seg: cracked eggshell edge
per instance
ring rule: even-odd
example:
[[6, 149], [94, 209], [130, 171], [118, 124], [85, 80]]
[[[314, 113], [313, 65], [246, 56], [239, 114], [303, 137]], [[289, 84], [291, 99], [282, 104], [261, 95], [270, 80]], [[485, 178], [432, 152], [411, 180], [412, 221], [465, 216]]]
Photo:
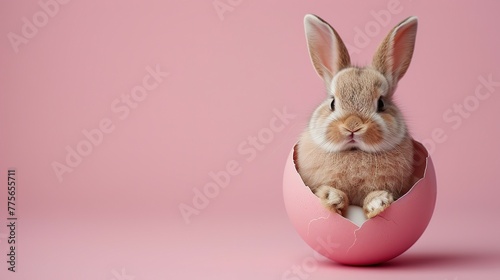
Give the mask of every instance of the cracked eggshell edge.
[[391, 204], [383, 213], [365, 222], [359, 227], [349, 220], [324, 208], [318, 199], [303, 182], [295, 167], [294, 158], [294, 148], [290, 153], [285, 167], [283, 183], [283, 191], [285, 206], [290, 220], [297, 231], [304, 241], [317, 252], [334, 261], [345, 264], [354, 265], [366, 265], [375, 264], [387, 261], [401, 254], [407, 250], [418, 240], [425, 230], [431, 219], [435, 206], [437, 192], [435, 172], [432, 161], [425, 148], [420, 142], [414, 141], [415, 153], [415, 174], [419, 178], [409, 192]]

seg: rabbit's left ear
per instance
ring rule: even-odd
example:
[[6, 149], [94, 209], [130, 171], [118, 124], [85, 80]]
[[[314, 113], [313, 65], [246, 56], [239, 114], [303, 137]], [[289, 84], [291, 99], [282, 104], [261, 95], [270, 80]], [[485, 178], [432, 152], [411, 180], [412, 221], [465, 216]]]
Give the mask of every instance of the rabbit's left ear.
[[393, 89], [395, 88], [398, 82], [405, 74], [410, 64], [414, 50], [418, 21], [417, 17], [413, 16], [404, 20], [391, 30], [379, 47], [373, 58], [372, 66], [386, 77]]
[[339, 35], [337, 33], [327, 22], [317, 16], [311, 14], [305, 15], [304, 22], [305, 30], [310, 56], [313, 64], [319, 76], [324, 80], [324, 81], [328, 88], [334, 76], [342, 69], [350, 65], [350, 58], [347, 50]]

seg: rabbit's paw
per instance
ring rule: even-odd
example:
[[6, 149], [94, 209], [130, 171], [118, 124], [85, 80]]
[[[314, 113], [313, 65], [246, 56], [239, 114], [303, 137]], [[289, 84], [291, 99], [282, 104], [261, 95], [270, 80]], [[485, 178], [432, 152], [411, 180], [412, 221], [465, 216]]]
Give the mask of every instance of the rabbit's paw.
[[315, 193], [320, 199], [323, 205], [328, 209], [341, 215], [347, 208], [349, 201], [347, 195], [342, 191], [327, 185], [323, 185], [316, 189]]
[[365, 213], [368, 218], [372, 218], [376, 216], [385, 210], [394, 200], [392, 194], [384, 190], [380, 190], [376, 191], [372, 191], [366, 196], [364, 200], [364, 204], [363, 208]]

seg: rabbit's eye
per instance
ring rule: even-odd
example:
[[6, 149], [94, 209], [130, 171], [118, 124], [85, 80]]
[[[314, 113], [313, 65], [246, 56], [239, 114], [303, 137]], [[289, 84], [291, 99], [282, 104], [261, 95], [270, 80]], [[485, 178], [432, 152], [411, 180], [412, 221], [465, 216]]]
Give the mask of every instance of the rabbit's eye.
[[380, 112], [384, 111], [385, 107], [385, 104], [383, 100], [381, 99], [383, 98], [379, 98], [377, 104], [377, 111]]
[[333, 98], [331, 103], [331, 107], [330, 105], [332, 111], [336, 110], [335, 109], [335, 98]]

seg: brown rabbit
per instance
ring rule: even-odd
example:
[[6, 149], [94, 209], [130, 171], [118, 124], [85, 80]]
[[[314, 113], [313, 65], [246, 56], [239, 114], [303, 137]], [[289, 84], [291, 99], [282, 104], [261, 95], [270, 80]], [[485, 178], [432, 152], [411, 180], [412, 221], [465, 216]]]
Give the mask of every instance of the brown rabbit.
[[412, 187], [413, 158], [413, 144], [400, 111], [393, 102], [392, 98], [398, 82], [406, 73], [413, 54], [418, 21], [416, 17], [410, 17], [395, 26], [381, 44], [374, 56], [371, 66], [363, 67], [352, 66], [347, 49], [336, 31], [325, 21], [315, 15], [306, 15], [304, 20], [307, 40], [310, 56], [317, 73], [324, 81], [329, 95], [313, 113], [307, 128], [301, 136], [297, 146], [297, 168], [303, 180], [320, 199], [326, 207], [342, 215], [349, 204], [362, 206], [368, 218], [372, 218], [386, 209], [390, 204], [408, 191]]

